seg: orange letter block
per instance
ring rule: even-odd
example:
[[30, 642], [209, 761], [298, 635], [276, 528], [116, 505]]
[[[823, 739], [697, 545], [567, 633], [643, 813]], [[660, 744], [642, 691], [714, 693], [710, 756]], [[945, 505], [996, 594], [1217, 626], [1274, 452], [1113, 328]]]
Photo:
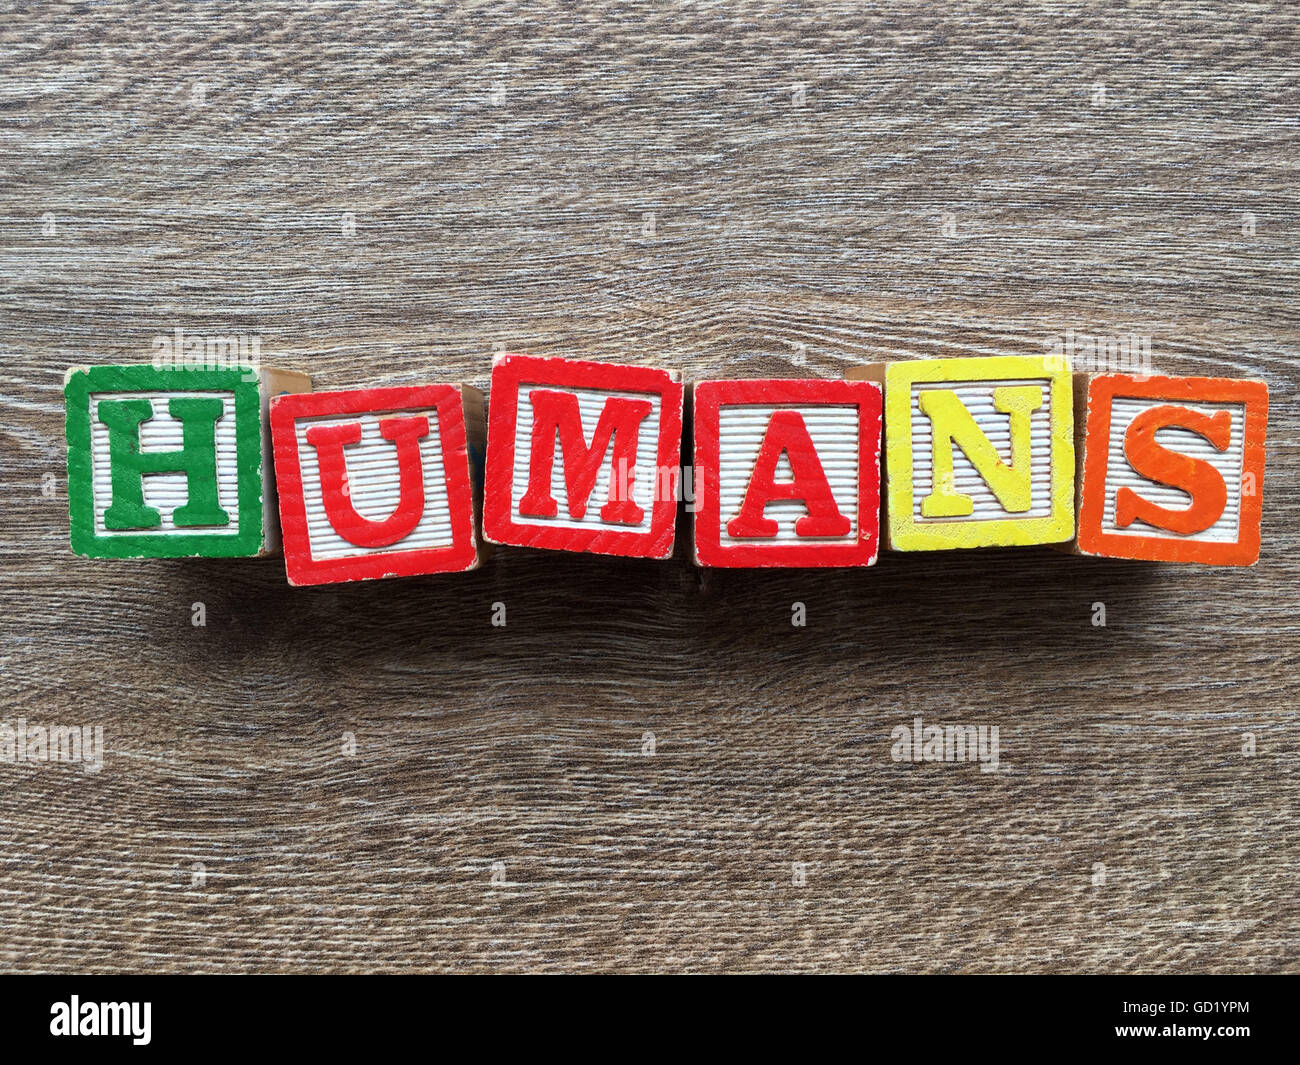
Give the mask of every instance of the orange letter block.
[[1080, 419], [1085, 433], [1080, 472], [1080, 502], [1076, 548], [1085, 555], [1224, 565], [1251, 565], [1258, 559], [1268, 395], [1265, 382], [1209, 378], [1139, 378], [1126, 375], [1099, 375], [1086, 382]]

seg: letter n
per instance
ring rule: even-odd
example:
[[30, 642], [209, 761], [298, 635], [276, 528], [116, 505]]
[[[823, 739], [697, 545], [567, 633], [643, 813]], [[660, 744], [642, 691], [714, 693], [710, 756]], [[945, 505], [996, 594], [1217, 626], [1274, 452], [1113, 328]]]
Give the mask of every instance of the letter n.
[[956, 393], [950, 390], [928, 389], [921, 391], [918, 400], [920, 409], [929, 419], [933, 428], [932, 459], [932, 492], [922, 500], [921, 509], [924, 518], [968, 517], [974, 512], [974, 500], [956, 489], [952, 446], [954, 442], [960, 448], [1008, 513], [1023, 513], [1031, 508], [1031, 414], [1043, 406], [1043, 386], [1037, 385], [996, 387], [992, 390], [993, 408], [1009, 418], [1010, 464], [1005, 462], [986, 434]]

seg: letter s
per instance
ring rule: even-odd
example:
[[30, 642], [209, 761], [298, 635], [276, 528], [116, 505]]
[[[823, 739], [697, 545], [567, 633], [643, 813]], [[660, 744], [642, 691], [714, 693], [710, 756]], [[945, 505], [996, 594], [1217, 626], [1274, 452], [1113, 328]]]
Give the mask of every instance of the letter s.
[[1163, 428], [1181, 428], [1199, 434], [1221, 453], [1229, 447], [1231, 432], [1231, 414], [1223, 409], [1211, 415], [1184, 407], [1165, 405], [1145, 410], [1132, 421], [1126, 433], [1125, 454], [1134, 470], [1149, 480], [1181, 489], [1191, 497], [1191, 504], [1182, 510], [1164, 507], [1142, 497], [1126, 486], [1119, 488], [1116, 497], [1116, 525], [1123, 529], [1136, 520], [1186, 536], [1202, 532], [1217, 523], [1226, 508], [1227, 489], [1221, 473], [1208, 461], [1170, 450], [1156, 441], [1155, 434]]

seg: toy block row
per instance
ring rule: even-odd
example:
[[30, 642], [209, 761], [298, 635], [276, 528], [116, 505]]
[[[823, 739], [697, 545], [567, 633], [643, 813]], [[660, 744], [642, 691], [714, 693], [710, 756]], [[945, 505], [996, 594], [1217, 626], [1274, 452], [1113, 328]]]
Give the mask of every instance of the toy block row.
[[[655, 558], [671, 555], [680, 498], [685, 389], [677, 374], [657, 369], [508, 354], [494, 359], [487, 418], [482, 393], [465, 385], [439, 384], [313, 393], [308, 376], [280, 371], [99, 366], [70, 371], [65, 385], [72, 545], [77, 554], [99, 557], [250, 556], [283, 550], [289, 583], [303, 585], [473, 569], [490, 543]], [[899, 362], [853, 369], [848, 380], [714, 380], [692, 387], [694, 556], [699, 565], [727, 567], [869, 566], [882, 545], [897, 551], [1054, 544], [1097, 556], [1242, 565], [1257, 560], [1268, 394], [1263, 381], [1071, 374], [1050, 359], [1008, 356]]]

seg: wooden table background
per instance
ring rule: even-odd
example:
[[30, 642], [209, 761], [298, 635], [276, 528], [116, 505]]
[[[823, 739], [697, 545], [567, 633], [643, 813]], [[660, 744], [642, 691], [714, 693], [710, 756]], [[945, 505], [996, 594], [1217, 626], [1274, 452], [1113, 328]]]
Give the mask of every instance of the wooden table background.
[[[1297, 413], [1297, 12], [1284, 4], [630, 5], [26, 5], [0, 23], [0, 330], [4, 508], [0, 597], [3, 720], [105, 726], [105, 767], [0, 765], [0, 964], [6, 970], [761, 970], [1298, 972], [1297, 960]], [[1040, 352], [1064, 333], [1150, 335], [1157, 369], [1264, 377], [1272, 390], [1262, 561], [1250, 571], [1078, 560], [1047, 549], [886, 558], [872, 571], [700, 573], [682, 557], [660, 564], [505, 549], [475, 575], [291, 591], [278, 561], [116, 563], [73, 559], [67, 541], [61, 376], [69, 364], [149, 360], [154, 336], [256, 333], [265, 364], [311, 371], [319, 389], [437, 379], [487, 385], [491, 352], [502, 349], [676, 366], [687, 376], [836, 376], [865, 359]], [[1000, 726], [1002, 771], [892, 762], [890, 730], [913, 719]], [[806, 603], [807, 628], [791, 627], [792, 603]]]

